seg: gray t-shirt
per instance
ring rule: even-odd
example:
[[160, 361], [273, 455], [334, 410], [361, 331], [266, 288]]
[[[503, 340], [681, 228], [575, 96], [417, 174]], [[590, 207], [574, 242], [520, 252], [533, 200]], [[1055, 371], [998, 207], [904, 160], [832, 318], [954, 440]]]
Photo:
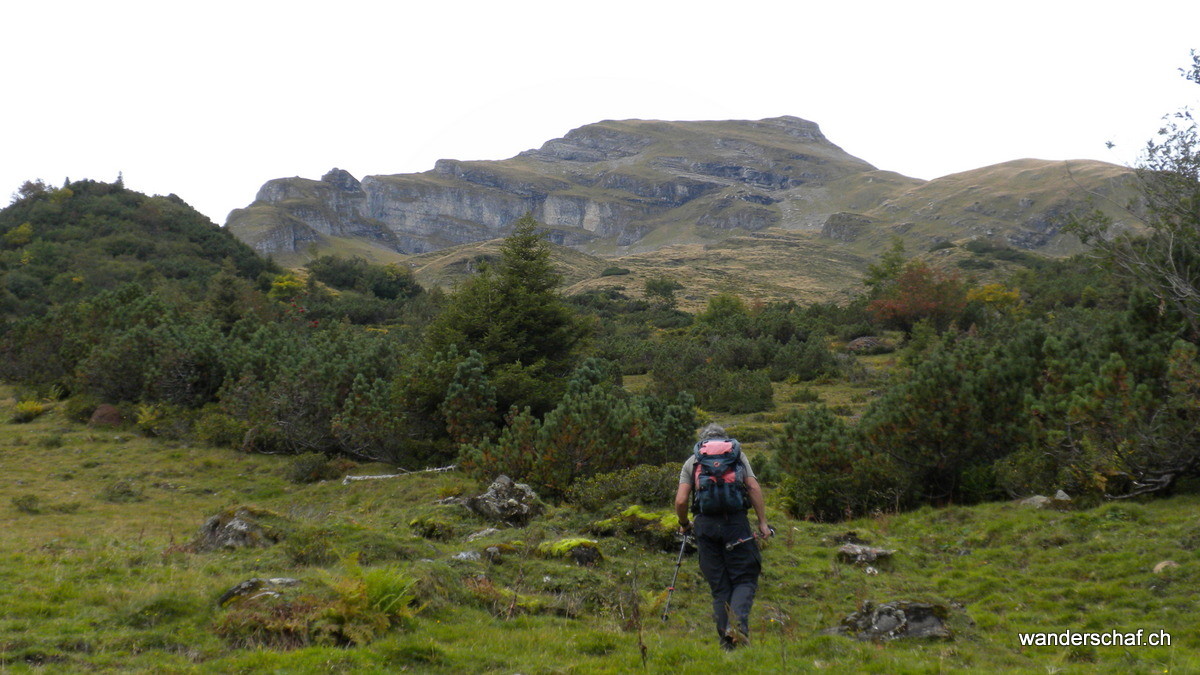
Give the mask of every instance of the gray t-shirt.
[[[687, 484], [695, 488], [694, 479], [696, 458], [694, 454], [684, 463], [680, 473], [679, 480], [679, 484]], [[740, 463], [744, 470], [744, 474], [746, 478], [756, 478], [749, 461], [743, 452], [740, 457]]]

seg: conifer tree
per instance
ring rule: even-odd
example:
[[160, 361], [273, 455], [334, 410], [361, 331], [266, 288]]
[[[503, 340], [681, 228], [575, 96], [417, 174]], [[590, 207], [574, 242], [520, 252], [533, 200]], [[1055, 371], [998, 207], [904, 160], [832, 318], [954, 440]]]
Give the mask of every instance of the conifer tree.
[[428, 350], [441, 351], [453, 344], [461, 350], [478, 351], [496, 389], [499, 408], [531, 406], [534, 412], [544, 412], [552, 407], [572, 366], [576, 352], [586, 334], [586, 329], [557, 291], [561, 278], [554, 268], [550, 255], [550, 247], [530, 214], [519, 220], [501, 248], [501, 260], [494, 266], [487, 266], [477, 275], [464, 282], [451, 297], [446, 308], [431, 325], [428, 334]]

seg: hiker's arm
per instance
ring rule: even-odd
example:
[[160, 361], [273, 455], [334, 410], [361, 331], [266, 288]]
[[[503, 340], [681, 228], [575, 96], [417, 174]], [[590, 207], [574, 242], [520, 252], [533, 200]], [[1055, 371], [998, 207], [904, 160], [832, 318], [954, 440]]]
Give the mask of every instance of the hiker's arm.
[[680, 527], [681, 533], [685, 533], [692, 528], [689, 519], [689, 499], [692, 486], [688, 483], [680, 483], [677, 492], [675, 499], [675, 510]]
[[745, 480], [749, 498], [758, 520], [758, 531], [762, 538], [769, 538], [771, 535], [771, 531], [766, 518], [765, 509], [765, 505], [761, 488], [756, 478], [747, 476]]

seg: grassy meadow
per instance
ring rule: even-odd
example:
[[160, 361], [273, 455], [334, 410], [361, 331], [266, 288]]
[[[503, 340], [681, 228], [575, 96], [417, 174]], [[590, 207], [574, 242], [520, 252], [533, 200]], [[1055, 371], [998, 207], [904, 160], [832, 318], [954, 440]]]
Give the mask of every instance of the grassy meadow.
[[[487, 487], [454, 472], [415, 474], [383, 481], [292, 483], [296, 459], [190, 446], [142, 436], [132, 429], [93, 429], [67, 420], [56, 405], [29, 423], [12, 423], [16, 393], [4, 388], [0, 403], [0, 673], [46, 672], [247, 673], [270, 672], [560, 673], [869, 672], [1183, 673], [1200, 671], [1200, 644], [1195, 613], [1200, 594], [1200, 497], [1193, 493], [1156, 501], [1111, 503], [1088, 510], [1040, 510], [1014, 503], [928, 508], [835, 524], [818, 524], [787, 519], [768, 485], [767, 506], [778, 535], [764, 547], [765, 570], [752, 620], [753, 647], [726, 654], [717, 649], [708, 614], [707, 590], [692, 556], [685, 560], [666, 622], [659, 619], [676, 556], [662, 532], [597, 535], [593, 524], [625, 510], [619, 502], [594, 512], [555, 504], [533, 522], [466, 539], [491, 525], [444, 498], [481, 493]], [[252, 577], [300, 579], [306, 601], [324, 603], [314, 617], [340, 625], [342, 639], [271, 641], [265, 628], [290, 618], [217, 603], [224, 591]], [[821, 634], [866, 601], [932, 601], [948, 607], [952, 640], [872, 643]], [[251, 507], [277, 526], [284, 538], [272, 547], [199, 554], [188, 546], [208, 516], [238, 506]], [[1166, 630], [1171, 647], [1021, 647], [1018, 632]], [[769, 435], [788, 407], [807, 404], [787, 385], [777, 385], [778, 410], [725, 420], [734, 432], [742, 430], [751, 459], [769, 450]], [[849, 532], [898, 553], [877, 575], [836, 560], [836, 539]], [[545, 553], [545, 544], [578, 537], [594, 539], [604, 559], [587, 568]], [[843, 383], [805, 386], [849, 415], [863, 405], [871, 387]], [[398, 586], [384, 618], [367, 610], [357, 592], [380, 586]], [[490, 547], [502, 552], [498, 560], [454, 558]], [[392, 473], [385, 465], [358, 465], [350, 474]], [[1178, 564], [1155, 573], [1156, 564], [1168, 560]]]

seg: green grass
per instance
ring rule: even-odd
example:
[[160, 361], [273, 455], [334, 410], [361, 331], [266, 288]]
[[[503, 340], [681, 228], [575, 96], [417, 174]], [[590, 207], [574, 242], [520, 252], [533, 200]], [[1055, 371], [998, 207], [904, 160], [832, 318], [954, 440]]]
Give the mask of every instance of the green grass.
[[[469, 543], [465, 537], [489, 526], [459, 507], [436, 503], [445, 496], [481, 492], [482, 486], [458, 474], [420, 474], [390, 480], [298, 485], [285, 480], [290, 459], [167, 443], [122, 431], [97, 431], [66, 421], [57, 408], [26, 424], [0, 424], [0, 608], [0, 672], [229, 672], [622, 673], [642, 670], [637, 617], [648, 673], [708, 673], [725, 668], [754, 673], [828, 672], [921, 673], [948, 672], [1193, 672], [1200, 668], [1200, 638], [1193, 629], [1200, 577], [1200, 497], [1189, 494], [1146, 503], [1116, 503], [1081, 511], [1035, 510], [1009, 503], [921, 510], [830, 525], [793, 521], [779, 513], [769, 486], [766, 499], [778, 536], [764, 550], [765, 569], [752, 622], [754, 647], [727, 655], [714, 648], [705, 584], [691, 558], [684, 562], [666, 623], [658, 619], [675, 558], [627, 534], [598, 538], [587, 526], [619, 512], [621, 503], [593, 513], [557, 506], [525, 528], [506, 528]], [[231, 612], [215, 602], [226, 589], [251, 577], [295, 577], [316, 590], [333, 588], [355, 577], [355, 556], [371, 579], [390, 569], [414, 580], [414, 618], [380, 632], [365, 647], [311, 646], [290, 650], [235, 648], [213, 630]], [[951, 606], [952, 641], [873, 644], [818, 634], [867, 600], [932, 600]], [[185, 547], [207, 516], [243, 503], [276, 513], [289, 537], [272, 548], [195, 554]], [[1172, 647], [1019, 647], [1018, 631], [1135, 631], [1140, 628], [1170, 632]], [[898, 553], [890, 568], [875, 576], [835, 561], [832, 537], [850, 530]], [[604, 559], [591, 568], [536, 554], [538, 545], [575, 537], [596, 539]], [[862, 387], [819, 383], [809, 385], [828, 401], [848, 400]], [[503, 551], [501, 562], [453, 560], [453, 554], [493, 546]], [[122, 480], [140, 492], [139, 500], [106, 500], [106, 488]], [[780, 411], [728, 422], [768, 432]], [[411, 524], [441, 520], [449, 534], [426, 539]], [[1156, 575], [1152, 568], [1165, 559], [1180, 565]], [[356, 473], [385, 473], [385, 466], [361, 466]], [[304, 546], [318, 546], [326, 555], [309, 557]], [[16, 401], [9, 397], [0, 407], [9, 413]]]

